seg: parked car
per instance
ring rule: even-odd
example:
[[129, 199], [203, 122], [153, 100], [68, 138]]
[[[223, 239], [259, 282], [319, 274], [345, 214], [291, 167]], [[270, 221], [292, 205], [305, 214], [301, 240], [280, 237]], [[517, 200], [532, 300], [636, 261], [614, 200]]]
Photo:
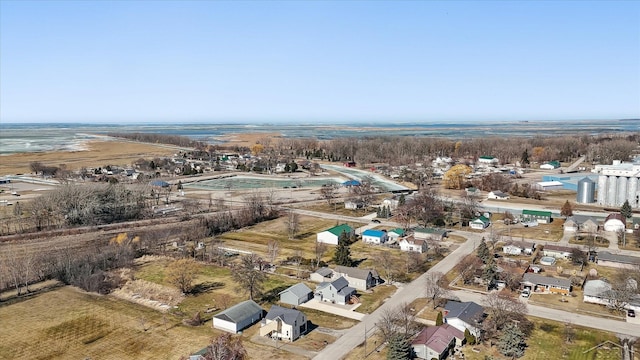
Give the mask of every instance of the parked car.
[[629, 309], [628, 312], [628, 317], [635, 317], [635, 311], [633, 309]]
[[526, 289], [521, 292], [521, 297], [525, 298], [529, 298], [531, 294], [530, 290], [528, 289]]
[[370, 222], [375, 223], [380, 223], [380, 220], [374, 219]]

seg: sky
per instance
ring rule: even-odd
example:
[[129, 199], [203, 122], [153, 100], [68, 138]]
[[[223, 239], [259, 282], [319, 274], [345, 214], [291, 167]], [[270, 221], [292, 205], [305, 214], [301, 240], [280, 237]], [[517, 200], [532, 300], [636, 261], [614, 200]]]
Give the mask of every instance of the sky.
[[297, 122], [402, 121], [482, 121], [640, 118], [640, 1], [469, 1], [281, 1], [230, 2], [222, 1], [26, 1], [0, 0], [0, 122], [244, 122], [267, 121]]

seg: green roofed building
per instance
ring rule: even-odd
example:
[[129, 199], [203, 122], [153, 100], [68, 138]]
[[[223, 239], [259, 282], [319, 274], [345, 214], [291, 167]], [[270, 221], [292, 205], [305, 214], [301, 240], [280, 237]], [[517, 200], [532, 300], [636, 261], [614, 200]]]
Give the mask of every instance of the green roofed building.
[[552, 222], [551, 217], [552, 213], [550, 211], [546, 211], [530, 210], [525, 209], [522, 211], [521, 222], [528, 222], [535, 221], [539, 223], [544, 223], [544, 224]]
[[349, 237], [354, 233], [354, 229], [349, 226], [350, 225], [344, 224], [339, 225], [321, 232], [317, 234], [317, 241], [320, 242], [333, 245], [338, 245], [338, 240], [341, 234], [346, 233]]

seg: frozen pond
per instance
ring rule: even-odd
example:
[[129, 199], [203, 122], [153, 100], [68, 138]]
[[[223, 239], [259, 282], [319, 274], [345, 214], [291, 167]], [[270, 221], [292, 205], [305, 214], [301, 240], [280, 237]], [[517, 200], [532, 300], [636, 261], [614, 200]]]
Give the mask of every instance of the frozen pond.
[[238, 175], [230, 177], [218, 179], [207, 180], [193, 183], [185, 184], [184, 187], [190, 189], [213, 190], [255, 189], [262, 188], [303, 188], [320, 187], [326, 184], [334, 184], [338, 185], [345, 181], [345, 179], [328, 177], [306, 178], [301, 178], [297, 179], [257, 177], [251, 176]]

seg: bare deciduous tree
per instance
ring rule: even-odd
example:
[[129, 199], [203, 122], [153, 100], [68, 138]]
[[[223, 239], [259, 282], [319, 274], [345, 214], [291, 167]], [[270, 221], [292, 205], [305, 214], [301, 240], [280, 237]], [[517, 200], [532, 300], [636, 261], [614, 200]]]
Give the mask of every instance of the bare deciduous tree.
[[213, 339], [211, 344], [207, 347], [207, 351], [204, 356], [206, 360], [243, 360], [247, 358], [247, 353], [243, 345], [240, 337], [234, 337], [230, 334], [223, 334]]
[[389, 251], [381, 251], [374, 256], [376, 263], [381, 267], [383, 271], [383, 275], [387, 283], [392, 283], [395, 279], [395, 275], [397, 271], [395, 268], [396, 266], [396, 262], [392, 255]]
[[287, 214], [286, 223], [288, 235], [289, 239], [294, 239], [299, 229], [299, 214], [292, 210], [289, 210]]
[[278, 256], [280, 252], [280, 248], [279, 243], [277, 240], [269, 240], [267, 244], [267, 253], [270, 264], [274, 264], [276, 259]]
[[248, 294], [250, 299], [253, 300], [261, 293], [263, 284], [266, 279], [266, 276], [262, 270], [263, 260], [255, 254], [249, 254], [241, 257], [239, 264], [235, 266], [232, 275], [234, 279], [237, 283], [240, 290]]
[[485, 297], [486, 310], [492, 321], [493, 325], [496, 330], [502, 329], [506, 323], [522, 318], [528, 312], [526, 304], [506, 293], [502, 292], [493, 292]]
[[425, 282], [425, 296], [431, 300], [434, 310], [438, 305], [438, 301], [446, 296], [450, 292], [446, 287], [446, 279], [443, 273], [439, 272], [435, 272], [431, 273], [428, 273]]
[[328, 249], [328, 247], [326, 243], [317, 241], [316, 240], [314, 248], [315, 262], [315, 268], [318, 268], [320, 265], [321, 260], [322, 262], [322, 257], [324, 256]]
[[174, 262], [167, 266], [167, 277], [168, 281], [184, 293], [188, 293], [192, 289], [194, 281], [198, 271], [198, 265], [194, 260], [186, 258], [174, 261]]
[[381, 333], [384, 342], [389, 341], [393, 336], [400, 335], [407, 338], [415, 334], [420, 327], [415, 321], [415, 316], [414, 312], [406, 302], [394, 308], [384, 310], [380, 319], [376, 324]]

